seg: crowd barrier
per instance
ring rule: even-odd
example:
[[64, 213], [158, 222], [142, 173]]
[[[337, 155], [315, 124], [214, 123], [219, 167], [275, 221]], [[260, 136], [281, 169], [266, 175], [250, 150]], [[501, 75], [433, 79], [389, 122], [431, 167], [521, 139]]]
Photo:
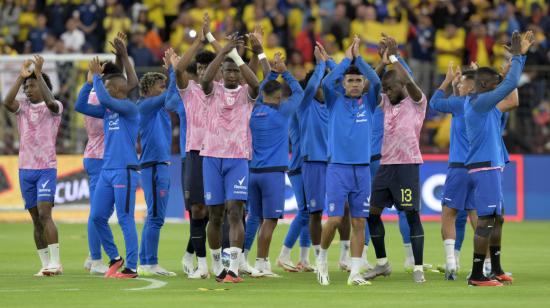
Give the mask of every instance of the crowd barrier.
[[[504, 203], [507, 221], [542, 220], [550, 220], [550, 183], [547, 178], [550, 173], [550, 155], [511, 155], [511, 160], [504, 170], [503, 184]], [[56, 193], [56, 212], [67, 212], [63, 218], [78, 220], [85, 218], [88, 208], [89, 201], [88, 180], [82, 165], [82, 155], [58, 155], [58, 177]], [[440, 220], [441, 204], [441, 198], [447, 167], [447, 155], [424, 155], [425, 162], [420, 169], [422, 204], [421, 212], [423, 221], [436, 221]], [[23, 204], [19, 187], [17, 161], [17, 156], [0, 156], [0, 221], [9, 221], [15, 212], [24, 218]], [[181, 180], [181, 158], [175, 154], [172, 158], [171, 171], [171, 184], [167, 215], [168, 220], [181, 220], [186, 218], [184, 207]], [[297, 211], [296, 201], [287, 177], [285, 197], [285, 216], [290, 219]], [[137, 192], [136, 202], [138, 218], [142, 218], [145, 207], [143, 192], [140, 187]], [[386, 211], [386, 218], [390, 220], [397, 218], [393, 209]]]

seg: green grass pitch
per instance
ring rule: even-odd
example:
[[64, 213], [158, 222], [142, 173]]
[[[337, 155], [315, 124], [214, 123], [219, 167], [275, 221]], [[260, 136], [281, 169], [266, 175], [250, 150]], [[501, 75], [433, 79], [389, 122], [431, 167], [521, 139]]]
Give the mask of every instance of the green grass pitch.
[[[164, 278], [153, 277], [167, 283], [162, 288], [132, 291], [126, 289], [147, 287], [151, 282], [140, 280], [109, 280], [90, 276], [81, 268], [87, 253], [86, 229], [84, 224], [59, 224], [61, 251], [61, 257], [65, 271], [64, 276], [36, 278], [32, 276], [40, 268], [32, 237], [32, 226], [28, 224], [0, 224], [0, 307], [167, 307], [171, 306], [188, 307], [292, 307], [449, 307], [485, 306], [500, 307], [548, 307], [550, 298], [549, 266], [550, 248], [548, 237], [550, 226], [549, 222], [531, 222], [527, 223], [509, 223], [505, 225], [502, 261], [505, 270], [513, 272], [515, 284], [499, 288], [475, 288], [466, 286], [465, 277], [471, 265], [472, 231], [468, 229], [461, 257], [461, 271], [458, 282], [444, 281], [442, 273], [426, 273], [427, 282], [421, 285], [413, 284], [410, 274], [403, 271], [404, 254], [396, 223], [386, 223], [386, 242], [389, 258], [394, 270], [391, 277], [374, 279], [372, 287], [350, 287], [346, 285], [347, 273], [338, 272], [336, 264], [340, 247], [336, 241], [330, 249], [331, 285], [327, 287], [318, 286], [314, 273], [284, 273], [274, 266], [275, 271], [281, 274], [282, 278], [245, 279], [244, 283], [236, 285], [216, 283], [213, 279], [196, 281], [189, 280], [182, 274], [180, 262], [188, 235], [188, 224], [167, 224], [161, 232], [160, 257], [161, 265], [178, 273], [178, 277]], [[444, 261], [443, 245], [440, 238], [439, 223], [425, 223], [426, 242], [425, 247], [425, 263], [440, 264]], [[271, 259], [274, 264], [289, 225], [281, 225], [276, 231], [271, 247]], [[124, 249], [119, 228], [115, 226], [114, 231], [122, 254]], [[369, 249], [369, 261], [374, 262], [374, 252]], [[298, 256], [298, 249], [293, 250], [294, 261]]]

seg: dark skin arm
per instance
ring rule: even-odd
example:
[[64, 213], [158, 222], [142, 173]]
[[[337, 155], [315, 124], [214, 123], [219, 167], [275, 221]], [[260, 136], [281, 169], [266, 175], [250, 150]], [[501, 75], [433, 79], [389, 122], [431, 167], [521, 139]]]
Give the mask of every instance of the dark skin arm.
[[220, 68], [224, 60], [227, 55], [237, 44], [237, 40], [235, 39], [228, 42], [223, 48], [220, 53], [218, 53], [216, 57], [207, 67], [203, 77], [200, 81], [203, 91], [207, 96], [212, 92], [214, 79]]
[[243, 78], [249, 86], [249, 95], [251, 98], [255, 98], [258, 96], [259, 92], [259, 86], [260, 84], [258, 79], [256, 75], [248, 66], [249, 65], [242, 65], [238, 68], [240, 68], [241, 74]]
[[120, 56], [120, 61], [121, 61], [127, 76], [127, 91], [130, 92], [138, 86], [139, 81], [134, 67], [131, 63], [128, 55], [127, 48], [125, 43], [126, 35], [120, 31], [117, 35], [117, 38], [115, 38], [114, 42], [110, 42], [116, 52], [118, 59]]
[[[405, 84], [408, 93], [415, 102], [419, 102], [422, 98], [422, 92], [421, 90], [407, 71], [399, 62], [395, 62], [393, 65], [399, 77]], [[387, 51], [388, 57], [392, 55], [398, 56], [397, 44], [394, 39], [389, 37], [385, 37], [384, 40], [385, 44], [387, 47]]]
[[253, 33], [248, 34], [247, 37], [249, 38], [251, 45], [251, 49], [254, 55], [250, 62], [255, 61], [256, 67], [253, 67], [249, 62], [249, 66], [253, 72], [257, 72], [257, 66], [258, 60], [262, 67], [263, 76], [268, 76], [271, 71], [271, 67], [266, 57], [261, 60], [257, 58], [258, 55], [264, 52], [262, 44], [261, 44], [263, 36], [263, 30], [261, 26], [257, 25]]
[[[202, 33], [198, 34], [201, 35], [202, 35], [202, 37], [201, 41], [204, 41], [205, 39], [206, 34], [210, 32], [210, 23], [211, 23], [209, 15], [205, 12], [204, 16], [203, 17], [203, 26]], [[212, 42], [211, 43], [216, 53], [218, 53], [223, 49], [220, 43], [216, 40]]]
[[25, 79], [26, 78], [31, 75], [32, 72], [28, 69], [33, 62], [30, 60], [25, 60], [21, 68], [19, 75], [12, 86], [9, 90], [3, 103], [2, 104], [9, 112], [14, 113], [19, 109], [19, 103], [16, 99], [17, 94]]
[[42, 72], [42, 68], [44, 63], [44, 59], [38, 55], [34, 55], [34, 62], [35, 66], [34, 68], [34, 72], [37, 78], [39, 88], [43, 97], [45, 103], [49, 110], [53, 113], [58, 114], [59, 112], [59, 106], [53, 94], [47, 85], [43, 77]]

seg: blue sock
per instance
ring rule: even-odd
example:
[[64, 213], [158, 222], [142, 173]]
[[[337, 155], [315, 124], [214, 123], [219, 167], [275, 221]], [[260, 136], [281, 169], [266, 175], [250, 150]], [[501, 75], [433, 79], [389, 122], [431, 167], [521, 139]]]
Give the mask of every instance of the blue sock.
[[399, 221], [399, 226], [400, 232], [402, 236], [403, 242], [405, 244], [409, 244], [411, 243], [410, 236], [410, 232], [409, 225], [407, 221], [406, 215], [404, 211], [398, 211]]
[[253, 216], [249, 214], [246, 221], [245, 232], [245, 238], [244, 249], [250, 251], [260, 224], [260, 218], [256, 216]]
[[366, 223], [365, 226], [365, 241], [364, 245], [367, 246], [368, 246], [368, 245], [370, 241], [370, 233], [368, 223]]
[[302, 211], [299, 211], [298, 213], [293, 220], [290, 226], [287, 234], [284, 241], [284, 245], [289, 248], [293, 248], [294, 245], [296, 241], [302, 232], [304, 225], [304, 223], [306, 223], [306, 227], [309, 220], [309, 214]]
[[455, 245], [455, 250], [456, 250], [460, 251], [465, 235], [465, 230], [468, 216], [467, 211], [463, 210], [458, 212], [457, 215], [455, 223], [456, 236]]

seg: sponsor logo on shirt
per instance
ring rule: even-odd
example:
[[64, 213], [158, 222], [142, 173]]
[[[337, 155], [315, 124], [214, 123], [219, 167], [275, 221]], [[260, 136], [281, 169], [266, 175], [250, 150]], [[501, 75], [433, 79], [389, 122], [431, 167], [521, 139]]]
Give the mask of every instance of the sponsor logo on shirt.
[[360, 123], [367, 122], [366, 114], [366, 110], [364, 110], [359, 112], [358, 111], [356, 119], [356, 123]]
[[120, 129], [119, 122], [119, 117], [118, 113], [113, 113], [107, 118], [109, 118], [108, 127], [109, 130], [118, 130]]

